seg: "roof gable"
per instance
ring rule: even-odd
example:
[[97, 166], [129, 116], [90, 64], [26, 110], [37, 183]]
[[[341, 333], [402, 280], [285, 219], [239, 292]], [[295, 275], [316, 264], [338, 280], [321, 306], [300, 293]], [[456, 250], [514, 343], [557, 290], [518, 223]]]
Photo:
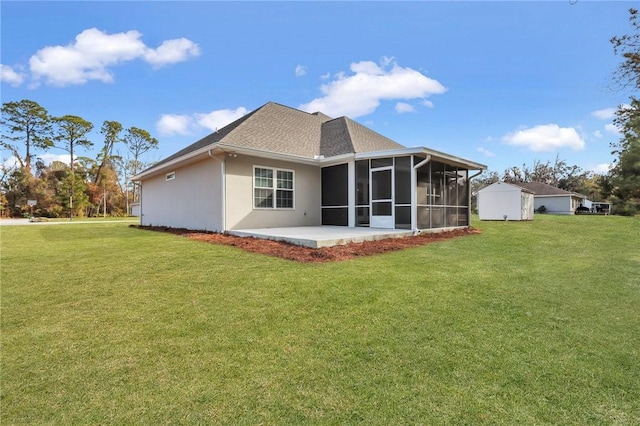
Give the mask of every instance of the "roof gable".
[[523, 187], [519, 185], [500, 181], [497, 181], [493, 183], [486, 186], [477, 192], [489, 192], [512, 191], [525, 192], [528, 193], [533, 194], [535, 193], [531, 190]]
[[190, 145], [155, 164], [154, 167], [161, 165], [201, 149], [218, 144], [235, 147], [308, 158], [315, 158], [319, 156], [329, 157], [343, 154], [405, 148], [403, 146], [345, 117], [334, 119], [320, 112], [309, 113], [272, 102], [269, 102], [226, 126]]

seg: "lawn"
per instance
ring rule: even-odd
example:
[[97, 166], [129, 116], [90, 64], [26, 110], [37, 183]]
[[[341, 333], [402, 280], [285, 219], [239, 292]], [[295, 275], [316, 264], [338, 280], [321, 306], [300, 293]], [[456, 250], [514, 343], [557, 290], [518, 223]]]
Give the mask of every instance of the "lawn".
[[373, 257], [323, 264], [301, 264], [171, 235], [131, 228], [125, 223], [105, 223], [1, 228], [1, 424], [429, 424], [598, 424], [623, 425], [640, 424], [640, 218], [537, 215], [534, 222], [473, 222], [483, 233]]

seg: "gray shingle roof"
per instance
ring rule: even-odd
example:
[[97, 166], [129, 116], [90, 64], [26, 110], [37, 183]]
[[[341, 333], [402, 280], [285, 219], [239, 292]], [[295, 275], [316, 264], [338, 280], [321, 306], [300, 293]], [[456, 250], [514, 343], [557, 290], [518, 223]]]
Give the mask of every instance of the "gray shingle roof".
[[522, 187], [531, 191], [536, 195], [544, 196], [561, 195], [570, 195], [579, 197], [586, 198], [585, 196], [577, 193], [568, 191], [555, 187], [551, 185], [539, 182], [529, 182], [527, 183], [516, 183], [515, 185]]
[[396, 149], [403, 149], [403, 146], [345, 117], [334, 119], [320, 112], [309, 113], [275, 103], [270, 102], [239, 119], [155, 164], [154, 167], [178, 158], [200, 149], [218, 144], [275, 153], [311, 158], [321, 155], [328, 157], [344, 154]]

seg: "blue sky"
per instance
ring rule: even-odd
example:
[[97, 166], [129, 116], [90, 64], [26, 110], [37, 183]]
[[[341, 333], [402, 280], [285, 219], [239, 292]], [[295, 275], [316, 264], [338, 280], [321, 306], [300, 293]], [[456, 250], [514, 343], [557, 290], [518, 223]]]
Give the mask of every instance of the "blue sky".
[[[627, 10], [638, 2], [590, 2], [582, 0], [538, 2], [28, 2], [1, 2], [2, 102], [30, 99], [39, 103], [54, 115], [76, 114], [94, 123], [91, 139], [99, 149], [104, 141], [98, 130], [106, 119], [145, 129], [159, 139], [159, 148], [146, 159], [155, 162], [270, 101], [313, 112], [319, 110], [333, 117], [346, 115], [407, 147], [424, 146], [485, 164], [498, 173], [510, 166], [563, 159], [586, 170], [604, 171], [613, 159], [609, 144], [620, 139], [612, 122], [615, 107], [628, 101], [627, 93], [611, 90], [612, 74], [621, 59], [613, 54], [610, 37], [630, 33]], [[52, 150], [45, 158], [51, 159], [64, 151]], [[93, 156], [96, 150], [77, 153]]]

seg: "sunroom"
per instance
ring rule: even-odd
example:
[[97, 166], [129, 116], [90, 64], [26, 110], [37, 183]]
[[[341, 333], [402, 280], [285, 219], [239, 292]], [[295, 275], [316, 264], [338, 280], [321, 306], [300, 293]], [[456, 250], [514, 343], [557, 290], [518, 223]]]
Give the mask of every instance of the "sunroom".
[[486, 169], [484, 165], [424, 148], [410, 148], [401, 150], [356, 154], [346, 161], [335, 158], [331, 159], [332, 163], [321, 168], [321, 191], [322, 225], [331, 225], [388, 229], [405, 229], [415, 231], [467, 227], [470, 222], [470, 179]]

